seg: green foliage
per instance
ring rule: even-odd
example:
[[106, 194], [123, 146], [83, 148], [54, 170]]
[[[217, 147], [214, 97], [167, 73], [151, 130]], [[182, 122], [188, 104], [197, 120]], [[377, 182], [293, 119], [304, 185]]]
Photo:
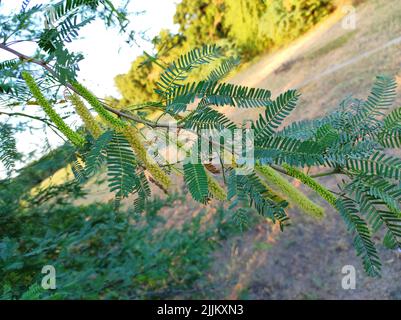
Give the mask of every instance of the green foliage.
[[227, 0], [225, 1], [226, 10], [223, 24], [228, 31], [228, 37], [243, 55], [249, 58], [268, 49], [269, 45], [271, 45], [268, 40], [261, 36], [260, 28], [261, 20], [263, 14], [270, 5], [263, 1], [245, 0]]
[[[235, 207], [239, 202], [242, 206], [255, 208], [258, 213], [262, 216], [270, 219], [274, 222], [278, 221], [278, 222], [282, 231], [287, 224], [289, 219], [284, 210], [288, 203], [283, 201], [278, 204], [275, 200], [275, 196], [271, 191], [267, 189], [266, 185], [262, 183], [258, 176], [254, 173], [247, 175], [236, 175], [234, 169], [229, 173], [229, 178], [227, 182], [228, 186], [228, 199], [232, 201], [231, 208]], [[237, 213], [243, 216], [244, 212], [242, 211]]]
[[199, 163], [193, 163], [189, 162], [184, 164], [184, 178], [190, 192], [192, 196], [195, 200], [199, 202], [204, 203], [208, 200], [208, 181], [206, 173], [202, 163], [198, 162]]
[[225, 1], [217, 0], [183, 0], [177, 5], [174, 18], [174, 22], [178, 24], [180, 28], [180, 33], [182, 33], [187, 40], [190, 46], [197, 46], [211, 41], [215, 42], [220, 39], [224, 39], [228, 34], [223, 25], [224, 12], [226, 11]]
[[364, 176], [361, 175], [357, 181], [360, 179], [360, 181], [365, 187], [369, 191], [367, 191], [370, 195], [381, 199], [386, 203], [388, 207], [393, 209], [400, 210], [401, 194], [401, 190], [399, 187], [380, 177]]
[[175, 88], [169, 93], [167, 103], [167, 109], [172, 111], [175, 113], [181, 112], [186, 110], [188, 105], [192, 103], [197, 99], [202, 99], [202, 105], [212, 105], [223, 106], [227, 105], [240, 108], [248, 108], [265, 107], [271, 105], [271, 93], [269, 90], [258, 88], [250, 88], [243, 86], [226, 83], [211, 82], [205, 81], [201, 81], [197, 83], [191, 83]]
[[275, 46], [280, 46], [297, 37], [309, 29], [330, 13], [335, 8], [331, 0], [291, 0], [287, 1], [277, 0], [264, 1], [242, 0], [183, 0], [177, 7], [174, 21], [179, 24], [181, 33], [186, 39], [190, 46], [197, 46], [211, 41], [215, 42], [227, 40], [245, 57], [250, 58], [261, 52], [266, 51]]
[[221, 49], [215, 45], [210, 46], [206, 45], [201, 48], [196, 48], [181, 56], [168, 67], [164, 71], [160, 76], [160, 80], [157, 84], [159, 88], [155, 91], [163, 97], [169, 96], [172, 91], [177, 88], [182, 86], [182, 82], [186, 80], [188, 75], [193, 69], [205, 64], [207, 64], [216, 59], [220, 58], [222, 54]]
[[242, 230], [247, 228], [249, 223], [248, 214], [247, 210], [244, 208], [239, 208], [239, 209], [235, 211], [232, 218], [234, 223], [236, 223], [241, 229]]
[[353, 117], [350, 122], [350, 124], [356, 131], [360, 128], [366, 130], [365, 127], [374, 125], [378, 122], [377, 117], [383, 115], [383, 111], [389, 110], [387, 109], [392, 106], [392, 105], [396, 96], [396, 84], [395, 79], [381, 76], [377, 78], [370, 95]]
[[379, 141], [382, 146], [389, 148], [401, 148], [401, 108], [397, 108], [385, 117], [384, 121], [384, 125], [382, 129], [379, 134]]
[[134, 154], [130, 144], [124, 136], [117, 132], [105, 131], [94, 143], [91, 149], [85, 156], [85, 162], [84, 177], [85, 179], [99, 172], [102, 166], [106, 164], [107, 168], [108, 182], [109, 190], [115, 194], [117, 206], [123, 198], [127, 197], [131, 194], [138, 194], [138, 198], [135, 202], [135, 209], [138, 213], [143, 211], [145, 201], [150, 195], [150, 189], [146, 178], [142, 171], [138, 171], [138, 162]]
[[106, 159], [106, 154], [107, 148], [112, 139], [113, 139], [114, 135], [113, 131], [107, 131], [101, 135], [94, 143], [86, 158], [85, 169], [85, 174], [88, 178], [99, 171], [101, 167], [104, 163]]
[[337, 201], [337, 207], [342, 217], [345, 222], [348, 229], [355, 234], [354, 239], [354, 246], [358, 255], [361, 256], [366, 272], [371, 276], [376, 276], [380, 275], [381, 265], [375, 246], [371, 238], [371, 233], [367, 225], [357, 214], [359, 210], [355, 202], [351, 200], [346, 199], [342, 199]]
[[287, 163], [291, 165], [303, 167], [304, 166], [309, 166], [323, 164], [324, 162], [324, 146], [314, 141], [308, 140], [303, 141], [298, 139], [288, 137], [284, 137], [277, 135], [275, 135], [261, 142], [263, 145], [255, 149], [255, 154], [258, 159], [260, 159], [261, 163], [279, 163], [277, 164]]
[[[45, 60], [48, 66], [54, 66], [54, 74], [63, 83], [76, 78], [79, 63], [83, 58], [82, 54], [71, 52], [66, 48], [67, 44], [77, 39], [80, 31], [96, 19], [102, 19], [107, 27], [114, 26], [122, 33], [128, 33], [128, 42], [133, 43], [133, 33], [128, 31], [129, 20], [125, 8], [128, 1], [120, 1], [120, 7], [115, 7], [111, 0], [52, 0], [40, 5], [30, 5], [30, 1], [24, 0], [17, 7], [12, 15], [0, 15], [2, 45], [7, 46], [22, 39], [36, 44], [32, 59], [21, 55], [19, 60], [2, 63], [2, 67], [7, 66], [11, 68], [4, 69], [0, 68], [1, 83], [0, 92], [8, 91], [10, 86], [16, 91], [19, 84], [18, 93], [19, 98], [27, 91], [21, 85], [20, 70], [26, 70], [25, 64], [40, 59]], [[8, 92], [13, 101], [19, 101], [16, 92]], [[38, 70], [33, 70], [44, 77], [45, 73]]]
[[239, 65], [240, 61], [240, 59], [236, 57], [231, 57], [224, 59], [219, 66], [212, 70], [208, 76], [207, 76], [206, 80], [212, 82], [220, 81], [227, 77], [230, 73], [232, 71]]
[[162, 30], [159, 35], [153, 41], [157, 53], [155, 57], [149, 55], [145, 53], [134, 60], [130, 68], [127, 73], [115, 76], [115, 82], [116, 86], [122, 95], [122, 99], [116, 101], [118, 107], [125, 107], [134, 104], [143, 103], [143, 101], [154, 101], [160, 97], [154, 89], [161, 74], [166, 66], [179, 56], [184, 51], [189, 50], [183, 46], [183, 38], [179, 35], [173, 35], [168, 31]]
[[27, 291], [22, 294], [21, 299], [22, 300], [39, 300], [43, 292], [43, 290], [38, 284], [34, 284], [30, 286]]
[[71, 142], [77, 146], [81, 146], [85, 143], [84, 138], [77, 133], [72, 130], [57, 113], [52, 107], [49, 101], [45, 97], [42, 93], [39, 87], [36, 83], [33, 77], [27, 72], [23, 72], [22, 75], [28, 87], [32, 94], [36, 99], [50, 119], [57, 127]]
[[[382, 146], [388, 147], [397, 146], [398, 143], [383, 145], [384, 132], [389, 132], [398, 126], [397, 117], [399, 111], [392, 111], [389, 115], [382, 117], [390, 107], [395, 95], [394, 80], [386, 77], [378, 77], [370, 95], [366, 101], [347, 99], [342, 102], [337, 110], [320, 119], [304, 121], [291, 124], [278, 132], [271, 130], [268, 138], [256, 143], [255, 157], [260, 163], [281, 164], [285, 173], [298, 179], [304, 184], [310, 187], [325, 199], [341, 213], [350, 231], [356, 233], [354, 244], [363, 261], [364, 266], [369, 275], [376, 276], [380, 274], [380, 262], [371, 235], [382, 227], [387, 231], [383, 241], [388, 248], [399, 248], [401, 227], [400, 212], [400, 159], [385, 152]], [[340, 174], [346, 176], [348, 180], [341, 185], [343, 191], [338, 199], [323, 186], [309, 176], [293, 167], [317, 166], [316, 165], [332, 168], [327, 174]], [[366, 223], [362, 217], [366, 217]]]
[[401, 202], [400, 197], [401, 192], [399, 186], [392, 184], [385, 180], [378, 177], [365, 177], [361, 175], [353, 180], [351, 183], [346, 186], [347, 190], [352, 193], [355, 193], [355, 200], [359, 203], [361, 213], [367, 217], [368, 222], [372, 225], [373, 231], [377, 231], [384, 224], [387, 230], [387, 242], [390, 238], [396, 247], [401, 247], [401, 218], [397, 212], [400, 212], [400, 206]]
[[185, 128], [194, 130], [207, 129], [212, 130], [210, 129], [222, 130], [227, 129], [231, 130], [235, 128], [235, 124], [224, 115], [216, 110], [209, 107], [205, 107], [192, 113], [179, 122], [184, 124]]
[[71, 144], [67, 143], [58, 148], [49, 152], [49, 153], [30, 163], [17, 171], [18, 175], [12, 180], [15, 181], [14, 187], [16, 192], [15, 196], [18, 197], [19, 192], [23, 193], [38, 185], [41, 182], [52, 175], [60, 169], [64, 168], [72, 161], [74, 153], [74, 148]]
[[[369, 275], [376, 276], [380, 274], [380, 262], [371, 235], [383, 226], [386, 232], [383, 242], [390, 248], [398, 248], [401, 234], [399, 184], [401, 176], [401, 160], [384, 149], [398, 144], [398, 110], [386, 116], [395, 96], [395, 81], [387, 77], [378, 77], [367, 100], [347, 99], [333, 112], [320, 119], [300, 122], [278, 131], [279, 127], [296, 105], [298, 94], [291, 90], [281, 95], [272, 103], [270, 90], [220, 82], [234, 66], [234, 60], [227, 60], [219, 46], [209, 45], [181, 54], [176, 61], [163, 62], [158, 53], [142, 64], [156, 64], [164, 70], [157, 82], [159, 97], [150, 103], [146, 101], [139, 105], [162, 113], [155, 121], [138, 112], [135, 106], [127, 106], [128, 114], [112, 108], [74, 80], [81, 55], [69, 53], [63, 44], [74, 29], [73, 24], [66, 23], [65, 33], [57, 29], [60, 23], [76, 16], [81, 19], [80, 8], [88, 3], [82, 0], [61, 0], [60, 14], [52, 22], [60, 40], [53, 49], [38, 42], [40, 52], [33, 59], [17, 53], [24, 63], [43, 67], [49, 74], [33, 71], [35, 78], [41, 78], [40, 86], [28, 72], [22, 73], [31, 93], [49, 117], [51, 122], [78, 147], [73, 171], [82, 178], [96, 173], [106, 163], [110, 190], [116, 193], [117, 206], [121, 199], [135, 193], [133, 212], [147, 211], [150, 194], [146, 171], [150, 174], [155, 184], [165, 191], [171, 185], [170, 172], [182, 173], [192, 198], [206, 204], [212, 196], [223, 198], [224, 193], [208, 176], [198, 154], [196, 163], [189, 162], [172, 164], [159, 158], [152, 158], [147, 149], [153, 143], [147, 136], [148, 130], [165, 128], [170, 125], [159, 121], [164, 114], [178, 121], [180, 128], [189, 130], [201, 141], [200, 129], [228, 129], [229, 134], [245, 127], [235, 124], [218, 111], [218, 107], [254, 108], [263, 107], [265, 112], [252, 126], [256, 133], [254, 159], [257, 165], [266, 165], [269, 172], [277, 171], [295, 177], [318, 193], [340, 212], [349, 230], [355, 234], [354, 245]], [[73, 287], [77, 295], [60, 291], [60, 297], [94, 297], [78, 293], [100, 292], [100, 298], [119, 297], [120, 292], [109, 291], [115, 284], [133, 291], [124, 297], [151, 297], [166, 284], [176, 285], [176, 279], [188, 279], [187, 261], [191, 265], [204, 266], [196, 257], [205, 258], [196, 251], [211, 245], [208, 236], [204, 246], [198, 244], [204, 234], [198, 220], [183, 229], [159, 233], [162, 228], [147, 215], [144, 222], [126, 214], [118, 215], [108, 207], [94, 208], [68, 208], [64, 198], [55, 196], [59, 191], [72, 198], [80, 193], [80, 185], [75, 182], [44, 190], [33, 196], [27, 196], [23, 186], [18, 186], [18, 197], [9, 192], [12, 181], [5, 179], [0, 190], [6, 200], [1, 199], [4, 223], [0, 224], [7, 232], [1, 243], [1, 270], [11, 271], [2, 283], [4, 288], [13, 284], [27, 261], [32, 261], [32, 270], [52, 258], [61, 263], [63, 291]], [[288, 205], [254, 171], [241, 161], [231, 159], [217, 170], [228, 189], [227, 195], [235, 220], [244, 222], [250, 207], [263, 217], [279, 223], [282, 230], [290, 222], [285, 210]], [[114, 132], [102, 135], [94, 141], [91, 137], [84, 138], [72, 130], [50, 105], [62, 97], [62, 89], [76, 92], [87, 101]], [[278, 10], [289, 39], [293, 30], [298, 34], [305, 30], [304, 23], [298, 24], [300, 16], [310, 27], [324, 15], [329, 6], [327, 0], [273, 2], [269, 10]], [[10, 97], [12, 102], [25, 103], [31, 98], [15, 79], [19, 77], [20, 66], [6, 63], [0, 71], [4, 77], [1, 93], [3, 101]], [[319, 170], [317, 177], [340, 173], [344, 178], [337, 196], [298, 169]], [[98, 13], [101, 7], [107, 10], [99, 13], [107, 22], [115, 20], [125, 29], [125, 15], [116, 11], [110, 1], [96, 1], [89, 11]], [[206, 18], [211, 19], [209, 5], [219, 4], [218, 14], [226, 1], [214, 0], [203, 3], [197, 0], [192, 9], [207, 12]], [[37, 280], [30, 270], [21, 281], [25, 284], [12, 296], [19, 297]], [[251, 10], [250, 15], [258, 15], [255, 4], [245, 0], [240, 0]], [[21, 20], [30, 19], [30, 14], [41, 12], [39, 7], [29, 12], [24, 8]], [[11, 52], [7, 36], [0, 48]], [[54, 214], [42, 215], [43, 206], [49, 206]], [[213, 21], [224, 25], [224, 12]], [[248, 169], [247, 175], [236, 175], [236, 169]], [[186, 46], [179, 38], [176, 54]], [[89, 265], [94, 267], [83, 274], [80, 269]], [[186, 158], [193, 157], [194, 148], [190, 147]], [[124, 271], [124, 278], [115, 273], [114, 268]], [[46, 86], [46, 95], [52, 95], [51, 103], [42, 93]], [[26, 41], [39, 34], [34, 29]], [[83, 248], [84, 256], [72, 256]], [[172, 271], [166, 265], [183, 266]], [[193, 28], [181, 25], [185, 33]], [[197, 71], [201, 80], [191, 78]], [[103, 259], [116, 256], [117, 262]], [[42, 223], [47, 229], [37, 227], [36, 223]], [[197, 23], [201, 16], [190, 18]], [[190, 251], [195, 260], [185, 255]], [[182, 7], [191, 5], [185, 0]], [[146, 128], [141, 132], [138, 123]], [[306, 9], [310, 15], [302, 15]], [[201, 68], [207, 74], [203, 78]], [[162, 45], [155, 42], [161, 51]], [[27, 25], [32, 29], [33, 21]], [[22, 234], [26, 236], [21, 244]]]
[[268, 41], [274, 46], [280, 46], [289, 42], [305, 32], [329, 14], [334, 8], [333, 1], [327, 0], [291, 0], [283, 1], [279, 0], [275, 1], [269, 1], [266, 9], [260, 18], [260, 22], [259, 26], [260, 30], [260, 37], [266, 41]]
[[64, 20], [66, 17], [75, 16], [80, 10], [95, 9], [101, 1], [97, 0], [66, 0], [64, 1], [60, 1], [53, 5], [51, 9], [46, 13], [45, 17], [48, 24], [55, 24], [59, 20]]
[[401, 108], [396, 108], [398, 109], [395, 109], [385, 117], [384, 122], [384, 128], [385, 130], [389, 130], [394, 129], [401, 126]]
[[25, 11], [28, 6], [30, 2], [30, 0], [23, 0], [22, 3], [21, 7], [21, 11]]
[[19, 59], [9, 59], [11, 60], [7, 60], [0, 62], [0, 70], [9, 69], [13, 69], [17, 67], [20, 63], [21, 62], [17, 60]]
[[14, 135], [15, 129], [11, 125], [0, 123], [0, 160], [5, 168], [7, 173], [10, 174], [13, 170], [15, 165], [15, 161], [21, 158], [21, 156], [16, 147], [16, 141]]
[[134, 212], [137, 213], [142, 213], [146, 208], [146, 204], [151, 195], [151, 191], [149, 183], [143, 171], [139, 172], [137, 172], [137, 178], [135, 188], [135, 192], [137, 193], [137, 197], [134, 202]]
[[137, 184], [136, 167], [136, 161], [135, 156], [127, 140], [120, 134], [115, 133], [107, 148], [107, 162], [109, 186], [111, 192], [116, 192], [116, 198], [119, 199], [127, 197], [134, 190], [134, 186]]
[[367, 175], [375, 175], [380, 177], [401, 180], [401, 160], [395, 157], [386, 155], [381, 152], [375, 152], [372, 156], [366, 159], [357, 159], [353, 158], [349, 159], [346, 163], [346, 167], [351, 171], [358, 173], [363, 173]]
[[264, 140], [268, 138], [273, 134], [283, 121], [290, 113], [296, 106], [299, 95], [295, 90], [290, 90], [285, 93], [278, 96], [276, 100], [274, 100], [272, 104], [267, 107], [265, 111], [265, 118], [260, 114], [258, 121], [255, 122], [252, 127], [254, 130], [254, 134], [256, 143]]
[[[220, 210], [218, 215], [207, 223], [200, 223], [204, 212], [193, 218], [189, 218], [180, 226], [166, 227], [167, 219], [159, 213], [160, 208], [173, 206], [176, 197], [172, 196], [164, 200], [156, 199], [146, 204], [146, 213], [143, 217], [127, 212], [122, 212], [116, 217], [110, 205], [93, 205], [85, 207], [76, 207], [69, 205], [57, 206], [52, 208], [42, 207], [32, 208], [22, 216], [19, 211], [13, 213], [15, 221], [9, 227], [14, 229], [14, 234], [9, 233], [0, 239], [0, 265], [1, 269], [0, 286], [0, 298], [5, 299], [163, 299], [189, 295], [194, 286], [208, 268], [212, 260], [212, 253], [224, 230], [231, 232], [227, 222], [228, 212]], [[43, 290], [39, 285], [43, 276], [40, 271], [43, 265], [53, 264], [57, 273], [57, 290]], [[1, 223], [4, 224], [4, 216], [0, 215]]]
[[[283, 191], [283, 180], [278, 181], [277, 175], [273, 175], [276, 166], [281, 164], [283, 173], [298, 179], [340, 211], [352, 231], [357, 233], [354, 243], [358, 253], [362, 257], [365, 268], [370, 275], [378, 275], [380, 269], [368, 224], [354, 213], [359, 211], [367, 217], [367, 221], [376, 232], [382, 225], [388, 230], [384, 242], [393, 247], [399, 245], [400, 225], [398, 215], [399, 207], [399, 191], [389, 180], [399, 180], [401, 176], [401, 159], [385, 154], [379, 147], [383, 131], [396, 129], [398, 113], [394, 112], [382, 120], [383, 112], [391, 106], [395, 92], [394, 80], [384, 77], [378, 77], [370, 95], [366, 101], [348, 99], [341, 103], [339, 109], [320, 119], [296, 123], [277, 131], [283, 121], [295, 107], [299, 96], [296, 91], [291, 90], [279, 96], [272, 103], [270, 90], [250, 88], [224, 83], [205, 81], [184, 84], [189, 71], [202, 59], [200, 53], [208, 54], [209, 50], [194, 50], [190, 55], [183, 55], [172, 70], [163, 75], [167, 102], [156, 102], [157, 108], [164, 108], [166, 113], [179, 118], [179, 125], [197, 132], [201, 129], [226, 129], [230, 131], [240, 128], [213, 107], [228, 105], [236, 107], [264, 107], [265, 111], [252, 126], [255, 133], [255, 156], [257, 163], [270, 165], [274, 168], [266, 167], [268, 180], [273, 178], [275, 186], [279, 185]], [[240, 208], [253, 208], [262, 216], [279, 222], [282, 229], [288, 224], [288, 217], [284, 210], [287, 204], [252, 171], [248, 175], [235, 176], [235, 164], [229, 166], [228, 198], [235, 213], [234, 220], [243, 222], [246, 210]], [[117, 200], [132, 193], [138, 194], [133, 207], [140, 212], [150, 192], [140, 182], [148, 183], [141, 169], [137, 167], [135, 158], [127, 156], [131, 147], [158, 182], [162, 181], [155, 172], [161, 171], [146, 161], [146, 151], [137, 138], [136, 130], [123, 123], [119, 126], [136, 137], [124, 134], [130, 143], [126, 141], [123, 154], [117, 144], [114, 153], [112, 190], [117, 192]], [[351, 182], [345, 185], [344, 194], [338, 199], [322, 185], [296, 168], [307, 166], [322, 166], [334, 169], [332, 173], [347, 175]], [[185, 163], [183, 167], [184, 179], [193, 198], [202, 203], [207, 203], [213, 194], [209, 194], [208, 177], [198, 156], [198, 163]], [[322, 217], [322, 209], [311, 202], [298, 191], [287, 187], [283, 193], [297, 195], [288, 198], [307, 212]], [[79, 89], [100, 111], [113, 119], [93, 95]], [[188, 113], [184, 113], [190, 104], [195, 104], [195, 109]], [[355, 209], [342, 201], [350, 198]], [[97, 153], [101, 160], [104, 155], [101, 147]], [[201, 63], [211, 62], [207, 59]]]
[[44, 31], [39, 41], [39, 45], [46, 51], [50, 53], [53, 53], [57, 51], [58, 47], [62, 46], [61, 44], [65, 42], [70, 43], [74, 39], [78, 37], [78, 31], [93, 21], [94, 20], [94, 16], [80, 22], [76, 16], [74, 16], [71, 18], [67, 16], [64, 20], [57, 25], [57, 27], [51, 28]]
[[123, 97], [123, 98], [116, 102], [120, 105], [125, 107], [131, 104], [140, 103], [147, 100], [155, 100], [158, 96], [153, 89], [155, 85], [154, 69], [156, 69], [153, 64], [144, 64], [147, 60], [146, 56], [141, 56], [133, 62], [129, 71], [125, 74], [117, 75], [114, 80], [116, 86]]

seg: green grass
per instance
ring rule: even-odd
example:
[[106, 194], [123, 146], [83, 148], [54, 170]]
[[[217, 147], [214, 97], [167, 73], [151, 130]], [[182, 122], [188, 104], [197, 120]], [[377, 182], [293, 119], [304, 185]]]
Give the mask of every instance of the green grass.
[[264, 251], [265, 250], [270, 250], [273, 246], [273, 244], [266, 242], [255, 242], [254, 245], [255, 249], [258, 250]]
[[308, 60], [309, 59], [316, 59], [321, 57], [343, 46], [350, 40], [354, 37], [356, 31], [352, 31], [345, 34], [333, 40], [322, 47], [314, 51], [307, 55]]

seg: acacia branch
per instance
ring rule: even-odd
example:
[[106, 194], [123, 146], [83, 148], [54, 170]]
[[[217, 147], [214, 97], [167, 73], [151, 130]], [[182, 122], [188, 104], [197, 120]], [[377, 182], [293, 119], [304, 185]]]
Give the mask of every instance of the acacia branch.
[[341, 170], [338, 168], [335, 169], [331, 171], [319, 173], [312, 175], [309, 176], [312, 178], [316, 178], [328, 176], [338, 174], [343, 174]]
[[[18, 51], [13, 49], [2, 43], [0, 43], [0, 48], [13, 54], [23, 61], [35, 64], [40, 66], [50, 73], [53, 77], [58, 78], [58, 75], [50, 65], [44, 61], [30, 57]], [[154, 128], [166, 128], [170, 127], [170, 123], [157, 123], [147, 120], [143, 119], [138, 116], [127, 114], [123, 112], [113, 108], [102, 102], [105, 109], [117, 115], [117, 116], [125, 118], [148, 126]], [[66, 82], [64, 85], [69, 89], [76, 93], [76, 94], [80, 95], [79, 93], [70, 83]]]

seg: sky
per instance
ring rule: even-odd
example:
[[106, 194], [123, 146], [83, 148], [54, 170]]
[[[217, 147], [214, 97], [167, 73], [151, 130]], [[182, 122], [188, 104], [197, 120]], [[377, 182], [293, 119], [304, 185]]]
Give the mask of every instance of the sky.
[[[175, 32], [179, 29], [173, 22], [176, 4], [180, 0], [130, 0], [128, 7], [128, 11], [141, 13], [132, 17], [130, 28], [138, 32], [144, 32], [146, 39], [138, 36], [136, 43], [130, 46], [125, 43], [126, 35], [118, 34], [118, 30], [106, 29], [102, 20], [97, 20], [80, 31], [80, 38], [67, 45], [68, 49], [75, 52], [80, 51], [86, 59], [81, 61], [78, 76], [78, 80], [100, 97], [113, 95], [115, 98], [120, 96], [114, 84], [114, 77], [118, 74], [127, 73], [133, 60], [144, 51], [152, 52], [152, 45], [148, 39], [152, 39], [163, 27]], [[43, 142], [45, 135], [38, 139], [38, 136], [26, 132], [17, 134], [17, 149], [25, 153], [36, 151], [36, 159], [41, 155], [40, 148], [44, 146]], [[14, 0], [2, 0], [0, 7], [1, 13], [12, 13], [20, 8], [22, 1]], [[55, 134], [51, 130], [47, 129], [46, 133], [51, 146], [55, 147], [64, 142]], [[34, 51], [32, 45], [21, 43], [13, 46], [13, 48], [29, 55]], [[0, 62], [14, 57], [0, 50]], [[29, 6], [47, 2], [38, 0], [32, 0]], [[0, 165], [0, 179], [4, 174], [4, 168]], [[30, 113], [25, 107], [24, 113]], [[0, 122], [6, 119], [0, 116]], [[118, 4], [118, 0], [112, 2]]]

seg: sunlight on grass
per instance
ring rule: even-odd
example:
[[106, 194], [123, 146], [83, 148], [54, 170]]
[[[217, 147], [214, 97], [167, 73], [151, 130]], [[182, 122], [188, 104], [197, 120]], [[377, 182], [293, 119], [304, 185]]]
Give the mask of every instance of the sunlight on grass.
[[352, 39], [356, 33], [356, 31], [352, 31], [345, 34], [333, 40], [317, 50], [312, 52], [306, 56], [306, 58], [311, 59], [316, 59], [342, 47], [348, 43], [348, 41]]

